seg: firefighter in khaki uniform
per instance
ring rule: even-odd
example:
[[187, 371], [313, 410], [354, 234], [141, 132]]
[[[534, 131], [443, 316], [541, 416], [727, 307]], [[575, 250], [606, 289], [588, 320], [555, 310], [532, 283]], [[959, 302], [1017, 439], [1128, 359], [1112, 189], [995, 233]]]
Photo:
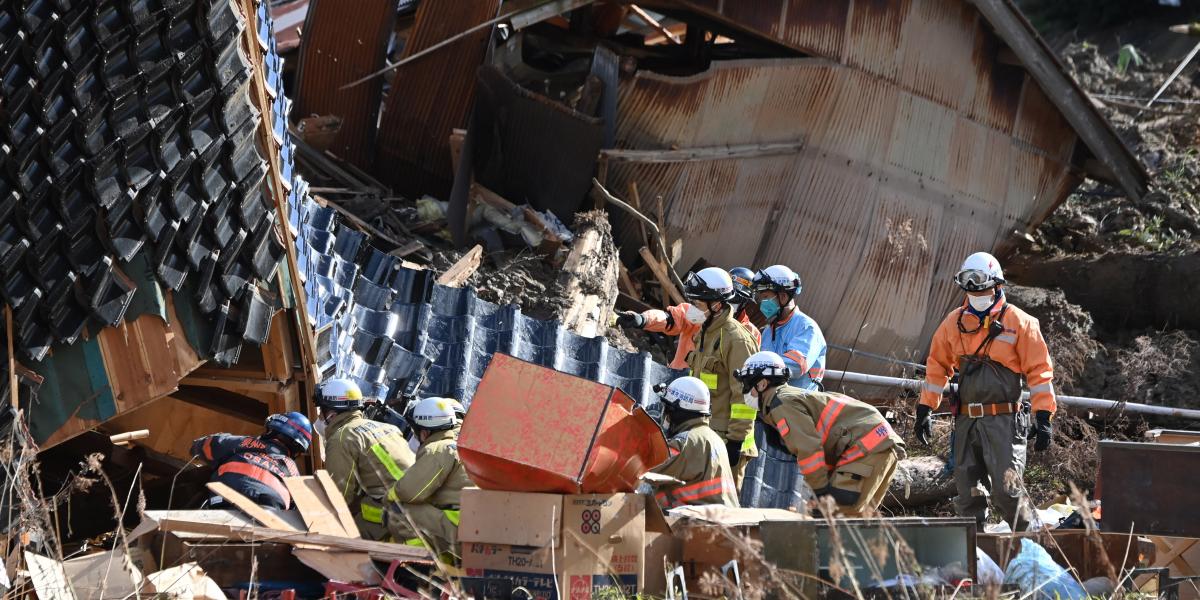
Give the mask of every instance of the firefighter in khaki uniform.
[[733, 317], [731, 301], [736, 297], [732, 279], [722, 268], [710, 267], [688, 275], [684, 283], [684, 297], [705, 316], [702, 327], [695, 337], [695, 348], [687, 359], [691, 375], [700, 379], [711, 392], [711, 427], [725, 442], [736, 484], [740, 489], [747, 462], [758, 455], [754, 442], [753, 431], [756, 411], [744, 403], [740, 386], [733, 375], [747, 359], [758, 350], [758, 342], [741, 323]]
[[427, 539], [438, 554], [454, 553], [460, 516], [459, 507], [461, 491], [472, 484], [458, 456], [457, 441], [461, 425], [456, 413], [457, 402], [448, 398], [429, 397], [422, 400], [414, 405], [408, 417], [421, 443], [416, 456], [416, 461], [394, 485], [389, 493], [385, 522], [395, 542], [424, 546]]
[[664, 408], [664, 421], [670, 438], [668, 445], [671, 457], [650, 471], [682, 480], [683, 484], [661, 488], [655, 497], [665, 509], [694, 504], [720, 504], [733, 507], [739, 506], [733, 476], [724, 442], [709, 426], [710, 396], [707, 386], [699, 379], [692, 377], [682, 377], [672, 382], [662, 394]]
[[831, 496], [843, 516], [852, 517], [877, 509], [884, 497], [899, 461], [905, 455], [903, 442], [875, 407], [840, 394], [810, 391], [788, 385], [790, 370], [778, 354], [763, 351], [751, 357], [737, 374], [746, 391], [763, 407], [763, 419], [767, 424], [776, 428], [788, 450], [795, 455], [805, 480], [818, 496]]
[[[934, 333], [927, 361], [926, 377], [917, 410], [916, 434], [928, 446], [932, 433], [932, 411], [938, 408], [950, 376], [958, 374], [952, 456], [955, 464], [954, 474], [958, 495], [954, 503], [958, 515], [974, 517], [981, 527], [986, 517], [988, 498], [978, 487], [981, 482], [989, 487], [992, 504], [1014, 531], [1024, 531], [1028, 520], [1020, 509], [1022, 492], [1019, 483], [1026, 465], [1027, 444], [1033, 412], [1034, 451], [1044, 451], [1050, 447], [1053, 430], [1052, 417], [1057, 407], [1053, 384], [1053, 364], [1037, 319], [1007, 302], [1003, 290], [1005, 280], [999, 262], [986, 252], [969, 255], [954, 279], [967, 296], [962, 306], [950, 312]], [[1022, 403], [1022, 378], [1029, 387], [1031, 404]]]
[[355, 521], [364, 538], [381, 541], [388, 534], [383, 522], [383, 504], [388, 491], [413, 463], [415, 458], [403, 433], [396, 426], [366, 419], [363, 413], [363, 397], [360, 389], [352, 380], [334, 379], [322, 384], [315, 402], [322, 414], [317, 427], [325, 442], [326, 455], [325, 465], [332, 478], [342, 492], [348, 505], [355, 514]]

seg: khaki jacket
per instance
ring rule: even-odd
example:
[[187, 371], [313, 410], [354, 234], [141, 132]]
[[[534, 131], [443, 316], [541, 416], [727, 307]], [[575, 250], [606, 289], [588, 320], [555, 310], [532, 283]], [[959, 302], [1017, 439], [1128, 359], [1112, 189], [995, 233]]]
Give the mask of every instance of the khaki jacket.
[[383, 500], [391, 488], [415, 462], [415, 456], [402, 432], [395, 426], [366, 419], [361, 411], [339, 413], [329, 420], [325, 431], [326, 468], [342, 493], [352, 511], [361, 514], [362, 518], [371, 523], [382, 523]]
[[867, 455], [895, 448], [899, 457], [903, 457], [904, 441], [892, 429], [878, 410], [873, 406], [841, 394], [803, 390], [789, 385], [778, 387], [769, 401], [764, 420], [776, 428], [789, 451], [796, 456], [801, 471], [810, 487], [818, 491], [827, 487], [830, 481], [830, 475], [837, 467], [851, 463]]
[[458, 508], [462, 489], [472, 484], [458, 456], [457, 445], [459, 425], [452, 429], [433, 433], [418, 450], [415, 462], [393, 486], [388, 496], [388, 501], [403, 504], [429, 504], [439, 508]]
[[682, 485], [661, 487], [656, 496], [661, 506], [667, 509], [685, 505], [708, 504], [720, 504], [733, 507], [739, 506], [733, 475], [724, 441], [708, 425], [708, 418], [697, 418], [685, 422], [676, 428], [678, 432], [669, 440], [668, 445], [671, 457], [651, 471], [684, 481]]
[[[756, 412], [745, 404], [741, 385], [733, 376], [734, 372], [742, 368], [746, 360], [759, 349], [759, 344], [743, 325], [732, 317], [731, 311], [727, 308], [702, 331], [696, 333], [694, 339], [696, 347], [689, 356], [687, 362], [692, 375], [704, 381], [709, 388], [711, 397], [711, 428], [723, 439], [733, 441], [753, 440], [753, 428]], [[757, 456], [750, 441], [743, 449], [743, 455]]]

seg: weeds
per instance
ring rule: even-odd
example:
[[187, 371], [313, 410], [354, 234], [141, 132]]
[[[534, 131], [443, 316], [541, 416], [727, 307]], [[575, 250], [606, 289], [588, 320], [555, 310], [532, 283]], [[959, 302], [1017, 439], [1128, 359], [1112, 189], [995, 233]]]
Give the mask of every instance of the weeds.
[[1141, 67], [1143, 63], [1143, 59], [1141, 55], [1132, 44], [1125, 44], [1119, 50], [1118, 55], [1117, 72], [1123, 75], [1127, 70], [1131, 63], [1135, 66]]

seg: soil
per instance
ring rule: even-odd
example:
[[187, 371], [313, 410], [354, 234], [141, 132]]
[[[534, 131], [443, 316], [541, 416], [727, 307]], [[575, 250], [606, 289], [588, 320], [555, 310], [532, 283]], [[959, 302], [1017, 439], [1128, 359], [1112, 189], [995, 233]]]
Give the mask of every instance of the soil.
[[[532, 250], [523, 250], [517, 252], [507, 251], [485, 255], [481, 265], [468, 281], [467, 285], [473, 287], [481, 299], [501, 305], [516, 305], [528, 316], [539, 319], [557, 319], [566, 305], [558, 281], [558, 269], [545, 262], [541, 256]], [[444, 272], [466, 252], [453, 249], [437, 249], [429, 267], [439, 273]]]

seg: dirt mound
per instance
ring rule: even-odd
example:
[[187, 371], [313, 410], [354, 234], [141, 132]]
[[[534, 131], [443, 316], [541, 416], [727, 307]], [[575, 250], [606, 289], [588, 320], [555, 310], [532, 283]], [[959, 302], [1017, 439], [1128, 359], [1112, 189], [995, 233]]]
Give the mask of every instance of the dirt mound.
[[[558, 270], [546, 263], [540, 255], [531, 250], [516, 252], [505, 251], [486, 255], [478, 270], [468, 280], [467, 285], [475, 288], [480, 298], [501, 305], [518, 305], [524, 314], [539, 319], [557, 319], [566, 305], [558, 280]], [[438, 273], [444, 272], [466, 252], [452, 249], [441, 249], [434, 252], [430, 267]]]
[[1013, 285], [1007, 288], [1006, 295], [1010, 301], [1039, 320], [1043, 335], [1046, 340], [1054, 361], [1056, 386], [1059, 390], [1069, 393], [1075, 391], [1077, 379], [1104, 348], [1093, 336], [1093, 321], [1091, 315], [1082, 308], [1069, 302], [1062, 291]]
[[1200, 85], [1186, 72], [1163, 94], [1167, 101], [1144, 109], [1144, 105], [1177, 66], [1175, 60], [1161, 62], [1139, 53], [1141, 65], [1126, 52], [1128, 62], [1122, 70], [1120, 55], [1102, 54], [1098, 46], [1084, 42], [1068, 46], [1061, 55], [1069, 70], [1092, 97], [1101, 104], [1102, 112], [1151, 173], [1150, 192], [1142, 201], [1134, 201], [1110, 186], [1088, 181], [1037, 229], [1033, 251], [1043, 254], [1072, 253], [1092, 254], [1115, 250], [1182, 253], [1200, 249], [1200, 199], [1194, 182], [1200, 174], [1200, 155], [1194, 150], [1200, 137], [1197, 118], [1200, 114]]

